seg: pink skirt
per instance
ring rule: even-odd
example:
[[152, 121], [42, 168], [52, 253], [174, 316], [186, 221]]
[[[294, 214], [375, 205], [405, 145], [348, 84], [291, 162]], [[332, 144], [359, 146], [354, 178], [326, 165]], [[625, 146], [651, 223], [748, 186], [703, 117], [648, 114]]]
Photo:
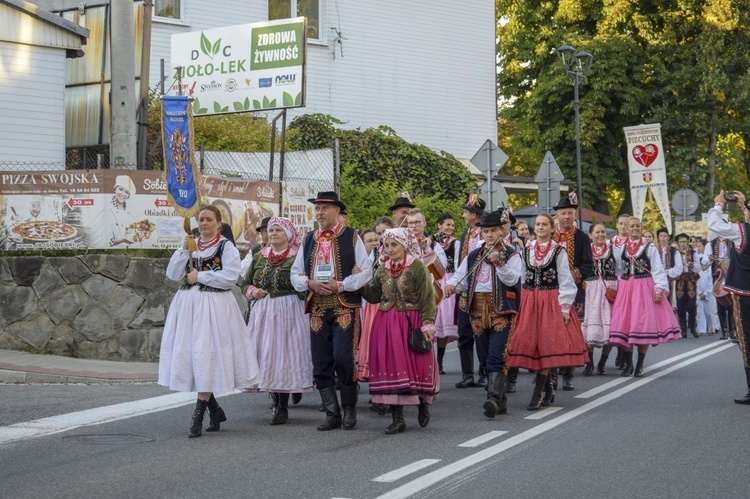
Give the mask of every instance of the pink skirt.
[[359, 348], [356, 359], [357, 367], [357, 379], [360, 381], [368, 381], [370, 371], [369, 350], [369, 345], [372, 326], [379, 304], [365, 303], [361, 309], [361, 334], [359, 342]]
[[681, 334], [669, 300], [665, 296], [659, 304], [654, 301], [655, 291], [654, 280], [650, 277], [636, 279], [632, 277], [625, 281], [621, 280], [619, 284], [617, 297], [613, 307], [610, 331], [610, 343], [614, 345], [628, 347], [632, 345], [657, 345], [681, 338]]
[[[369, 377], [369, 389], [373, 397], [373, 402], [403, 405], [417, 405], [420, 398], [430, 403], [439, 390], [439, 379], [434, 347], [428, 353], [417, 354], [408, 347], [408, 334], [409, 328], [405, 313], [394, 307], [385, 312], [379, 310], [375, 316], [370, 334], [369, 351], [370, 370]], [[418, 311], [408, 311], [413, 327], [419, 328], [422, 324]]]
[[[443, 338], [458, 339], [458, 334], [456, 316], [456, 296], [455, 294], [450, 297], [443, 299], [438, 306], [435, 321], [436, 331], [435, 338]], [[444, 289], [448, 280], [455, 274], [447, 273], [440, 281], [440, 286]]]

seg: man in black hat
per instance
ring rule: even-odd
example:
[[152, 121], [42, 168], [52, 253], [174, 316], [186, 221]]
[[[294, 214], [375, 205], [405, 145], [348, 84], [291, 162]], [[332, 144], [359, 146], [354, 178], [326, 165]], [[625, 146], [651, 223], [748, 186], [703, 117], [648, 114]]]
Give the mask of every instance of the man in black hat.
[[678, 245], [678, 249], [682, 262], [682, 272], [676, 280], [675, 290], [678, 318], [683, 339], [687, 337], [689, 332], [695, 337], [699, 336], [696, 330], [697, 292], [697, 282], [700, 278], [700, 256], [696, 250], [689, 246], [690, 237], [685, 233], [681, 233], [676, 236], [676, 241]]
[[[479, 383], [475, 383], [474, 376], [474, 335], [468, 314], [465, 310], [468, 310], [467, 296], [462, 292], [458, 297], [456, 314], [459, 338], [458, 343], [462, 374], [462, 380], [456, 384], [456, 388], [464, 388], [478, 386], [487, 386], [487, 378], [480, 363], [480, 376]], [[463, 260], [467, 258], [469, 253], [482, 245], [481, 228], [477, 226], [485, 212], [486, 202], [473, 192], [463, 207], [462, 217], [467, 225], [460, 238], [458, 251], [455, 256], [455, 267], [458, 268]]]
[[480, 363], [485, 365], [488, 378], [487, 397], [483, 407], [485, 416], [493, 418], [497, 415], [507, 413], [507, 399], [505, 395], [506, 365], [505, 355], [514, 318], [520, 304], [521, 280], [525, 270], [520, 254], [511, 246], [504, 243], [504, 239], [510, 231], [510, 213], [502, 208], [498, 211], [484, 214], [480, 223], [475, 225], [481, 229], [484, 244], [470, 252], [460, 265], [446, 287], [445, 294], [449, 296], [459, 290], [466, 293], [465, 308], [464, 312], [468, 314], [475, 339]]
[[417, 207], [411, 201], [411, 200], [407, 192], [402, 192], [393, 205], [389, 209], [391, 212], [395, 228], [406, 227], [406, 219], [411, 209]]
[[[582, 283], [593, 274], [594, 265], [590, 238], [585, 232], [575, 226], [577, 211], [579, 207], [575, 193], [571, 193], [570, 195], [561, 199], [555, 207], [557, 226], [551, 238], [565, 248], [568, 255], [570, 269], [578, 289], [576, 297], [573, 305], [580, 321], [583, 321], [585, 306], [585, 291]], [[563, 376], [563, 390], [573, 390], [574, 367], [569, 367], [562, 368]], [[554, 386], [557, 382], [557, 373], [552, 369], [548, 381]]]
[[[748, 349], [748, 342], [750, 342], [750, 243], [750, 223], [730, 223], [723, 220], [723, 212], [726, 201], [723, 190], [715, 198], [715, 206], [708, 211], [708, 228], [718, 236], [730, 240], [733, 244], [730, 250], [730, 261], [724, 286], [732, 295], [734, 307], [738, 313], [735, 319], [738, 332], [738, 341], [742, 357], [748, 391], [745, 396], [734, 400], [735, 404], [750, 405], [750, 359]], [[745, 195], [735, 190], [734, 196], [744, 207], [745, 203]]]
[[[316, 428], [321, 431], [331, 430], [342, 426], [342, 417], [335, 386], [337, 376], [340, 383], [341, 401], [343, 408], [343, 428], [349, 430], [356, 426], [356, 408], [358, 388], [356, 377], [354, 354], [359, 338], [361, 297], [358, 291], [371, 280], [371, 266], [365, 246], [354, 229], [338, 222], [339, 212], [346, 209], [335, 192], [318, 192], [317, 198], [307, 200], [315, 205], [315, 217], [319, 228], [307, 234], [291, 271], [291, 281], [297, 291], [306, 293], [306, 313], [310, 313], [311, 344], [314, 378], [326, 411], [326, 421]], [[359, 273], [352, 273], [356, 268], [361, 269]]]

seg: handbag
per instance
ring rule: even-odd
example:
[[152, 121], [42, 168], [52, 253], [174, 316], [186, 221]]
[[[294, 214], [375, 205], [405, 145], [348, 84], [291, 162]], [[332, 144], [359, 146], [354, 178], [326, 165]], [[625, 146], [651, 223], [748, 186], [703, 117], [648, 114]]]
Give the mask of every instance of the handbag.
[[410, 349], [416, 353], [424, 354], [430, 352], [432, 344], [427, 339], [420, 328], [414, 328], [407, 310], [405, 301], [398, 286], [397, 278], [393, 278], [396, 292], [401, 303], [402, 304], [409, 328], [408, 339], [408, 345]]
[[607, 288], [605, 292], [605, 294], [606, 298], [609, 303], [614, 304], [617, 294], [617, 289]]

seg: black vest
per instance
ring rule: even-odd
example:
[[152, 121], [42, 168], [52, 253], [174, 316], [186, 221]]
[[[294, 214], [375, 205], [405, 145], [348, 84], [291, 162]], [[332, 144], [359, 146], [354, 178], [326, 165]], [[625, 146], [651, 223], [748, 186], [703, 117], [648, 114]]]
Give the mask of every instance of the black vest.
[[[517, 313], [520, 303], [520, 281], [510, 288], [504, 285], [496, 273], [492, 264], [491, 275], [493, 302], [496, 314], [505, 315]], [[466, 302], [466, 308], [461, 307], [463, 311], [468, 313], [470, 309], [475, 290], [477, 283], [476, 279], [480, 265], [475, 268], [478, 258], [484, 258], [487, 253], [483, 245], [471, 252], [467, 258], [467, 270], [475, 269], [467, 274], [467, 282], [468, 296]], [[516, 252], [513, 248], [505, 245], [506, 259], [510, 259]]]
[[637, 279], [651, 277], [651, 264], [648, 255], [648, 247], [653, 243], [647, 243], [639, 255], [634, 259], [630, 258], [627, 252], [627, 243], [622, 250], [623, 272], [621, 278], [622, 280], [626, 280], [632, 276]]
[[559, 245], [552, 250], [552, 255], [546, 264], [538, 267], [534, 265], [531, 248], [527, 247], [524, 248], [524, 258], [526, 265], [526, 274], [523, 286], [524, 289], [532, 290], [536, 288], [544, 290], [555, 289], [559, 289], [559, 281], [556, 261], [560, 253], [567, 251], [563, 246]]
[[456, 248], [460, 242], [454, 238], [448, 245], [447, 247], [443, 248], [446, 255], [447, 260], [446, 273], [455, 273], [455, 258]]
[[[335, 280], [341, 281], [352, 274], [352, 270], [356, 263], [355, 247], [359, 238], [355, 229], [346, 226], [339, 234], [332, 239], [332, 254], [335, 262], [334, 275]], [[319, 231], [310, 231], [306, 236], [304, 241], [305, 269], [308, 278], [312, 278], [313, 272], [318, 250], [318, 243], [314, 236]], [[361, 308], [361, 296], [359, 291], [351, 292], [345, 291], [337, 295], [341, 305], [348, 308]], [[308, 300], [312, 295], [312, 291], [308, 291]]]
[[[225, 239], [218, 244], [214, 253], [207, 257], [198, 257], [196, 264], [199, 272], [204, 271], [214, 271], [223, 269], [222, 260], [223, 249], [227, 240]], [[228, 289], [215, 288], [198, 282], [195, 284], [190, 284], [186, 275], [180, 288], [180, 289], [185, 290], [197, 285], [200, 291], [222, 292], [231, 291]], [[188, 273], [192, 271], [189, 261], [186, 265], [186, 272]]]
[[748, 245], [748, 237], [750, 234], [750, 224], [743, 223], [739, 225], [742, 235], [742, 245], [734, 247], [730, 254], [730, 261], [724, 286], [726, 289], [735, 294], [746, 296], [750, 296], [750, 245]]
[[606, 253], [602, 258], [598, 259], [594, 256], [594, 270], [592, 275], [585, 281], [596, 281], [601, 278], [605, 281], [617, 281], [616, 270], [616, 261], [614, 255], [614, 245], [610, 245]]

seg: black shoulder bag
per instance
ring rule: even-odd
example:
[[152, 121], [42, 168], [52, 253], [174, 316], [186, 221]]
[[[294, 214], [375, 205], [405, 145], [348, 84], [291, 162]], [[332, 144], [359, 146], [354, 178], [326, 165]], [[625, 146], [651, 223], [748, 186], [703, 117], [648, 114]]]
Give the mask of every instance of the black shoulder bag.
[[396, 293], [404, 309], [404, 312], [409, 326], [408, 347], [416, 353], [424, 354], [430, 352], [432, 344], [427, 339], [420, 328], [414, 328], [407, 310], [406, 303], [399, 288], [397, 279], [394, 277], [393, 279]]

